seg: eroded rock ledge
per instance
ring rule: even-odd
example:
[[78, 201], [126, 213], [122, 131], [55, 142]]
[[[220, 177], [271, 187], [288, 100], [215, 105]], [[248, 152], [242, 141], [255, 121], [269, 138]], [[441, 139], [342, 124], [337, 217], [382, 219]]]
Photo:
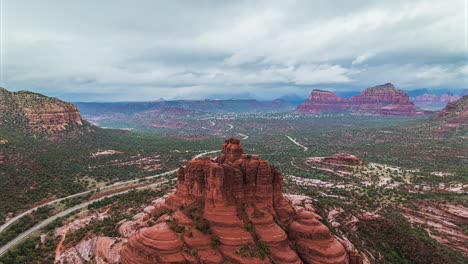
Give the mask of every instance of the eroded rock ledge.
[[91, 248], [97, 259], [115, 263], [120, 262], [125, 264], [176, 263], [307, 263], [317, 264], [363, 263], [360, 255], [349, 250], [345, 243], [332, 236], [326, 226], [320, 222], [321, 218], [315, 211], [311, 202], [299, 202], [292, 198], [285, 198], [281, 192], [283, 180], [281, 173], [256, 155], [248, 155], [244, 153], [239, 139], [231, 138], [226, 140], [222, 148], [222, 154], [215, 160], [205, 157], [192, 160], [178, 171], [178, 187], [176, 192], [154, 202], [132, 220], [121, 223], [119, 230], [121, 237], [114, 240], [115, 246], [106, 242], [106, 248], [122, 248], [119, 256], [105, 254], [106, 250]]

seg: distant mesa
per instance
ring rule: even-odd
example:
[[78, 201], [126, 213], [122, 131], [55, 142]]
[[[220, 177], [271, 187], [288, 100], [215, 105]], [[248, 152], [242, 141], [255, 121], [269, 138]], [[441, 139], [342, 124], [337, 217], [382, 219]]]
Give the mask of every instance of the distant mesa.
[[[97, 259], [106, 259], [111, 263], [137, 264], [164, 263], [285, 263], [362, 264], [362, 257], [357, 253], [348, 249], [347, 243], [333, 236], [325, 225], [320, 222], [321, 218], [310, 203], [301, 205], [283, 196], [282, 189], [283, 178], [280, 172], [257, 155], [245, 154], [238, 138], [230, 138], [223, 143], [221, 155], [214, 160], [208, 157], [195, 158], [177, 171], [178, 185], [177, 191], [163, 199], [159, 199], [131, 220], [121, 223], [119, 230], [121, 236], [104, 245], [97, 243], [90, 249]], [[79, 250], [70, 249], [61, 256], [65, 259], [72, 258]], [[100, 237], [92, 239], [98, 241], [106, 241], [111, 238]], [[83, 241], [77, 248], [82, 248], [88, 241]]]
[[366, 89], [358, 95], [350, 98], [342, 98], [331, 92], [319, 90], [313, 90], [307, 101], [297, 107], [296, 113], [305, 114], [315, 114], [325, 112], [338, 112], [345, 111], [360, 114], [368, 115], [391, 116], [407, 116], [416, 115], [421, 113], [417, 107], [411, 102], [407, 93], [402, 90], [395, 88], [393, 84], [388, 83]]
[[360, 159], [353, 155], [345, 153], [340, 153], [342, 154], [336, 154], [329, 157], [325, 157], [322, 162], [327, 164], [338, 165], [349, 165], [351, 166], [362, 165], [362, 161]]
[[0, 125], [3, 126], [21, 130], [24, 132], [35, 135], [50, 135], [58, 132], [71, 131], [76, 132], [77, 129], [81, 129], [81, 132], [88, 131], [92, 131], [91, 125], [83, 121], [77, 107], [70, 103], [64, 102], [58, 99], [45, 96], [40, 94], [27, 91], [10, 92], [5, 89], [0, 87]]
[[331, 156], [327, 157], [310, 157], [306, 159], [307, 162], [320, 163], [331, 165], [340, 166], [358, 166], [363, 164], [362, 160], [355, 156], [347, 153], [341, 153], [339, 154], [335, 154]]

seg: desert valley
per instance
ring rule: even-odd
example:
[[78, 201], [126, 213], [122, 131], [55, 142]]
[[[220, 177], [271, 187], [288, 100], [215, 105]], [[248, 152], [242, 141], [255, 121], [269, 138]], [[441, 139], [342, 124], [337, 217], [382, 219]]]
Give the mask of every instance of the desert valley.
[[36, 93], [0, 90], [1, 126], [0, 164], [2, 181], [1, 230], [1, 263], [19, 263], [17, 259], [37, 263], [300, 263], [429, 263], [463, 263], [467, 253], [466, 161], [468, 112], [468, 96], [463, 96], [437, 111], [426, 110], [415, 105], [406, 93], [389, 83], [367, 89], [357, 96], [345, 99], [326, 91], [313, 90], [309, 98], [297, 106], [285, 101], [226, 100], [168, 101], [141, 103], [68, 103]]
[[0, 0], [0, 264], [468, 264], [468, 11], [468, 0], [321, 1], [315, 0], [238, 0], [234, 1], [90, 0], [71, 1], [49, 0]]

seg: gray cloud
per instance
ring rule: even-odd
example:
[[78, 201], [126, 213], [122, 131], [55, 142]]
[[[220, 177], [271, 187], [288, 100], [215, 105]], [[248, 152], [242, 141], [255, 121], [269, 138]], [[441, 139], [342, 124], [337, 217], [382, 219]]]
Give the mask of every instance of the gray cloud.
[[1, 0], [2, 35], [0, 52], [2, 67], [0, 85], [12, 90], [26, 89], [74, 101], [148, 100], [162, 98], [202, 98], [212, 96], [230, 98], [242, 95], [262, 99], [273, 99], [288, 94], [306, 96], [313, 87], [329, 88], [335, 91], [361, 89], [381, 83], [392, 82], [403, 89], [438, 88], [462, 89], [467, 87], [467, 31], [466, 2], [462, 0], [440, 1], [327, 1], [212, 1], [81, 1], [65, 2], [57, 0], [32, 1], [18, 0]]

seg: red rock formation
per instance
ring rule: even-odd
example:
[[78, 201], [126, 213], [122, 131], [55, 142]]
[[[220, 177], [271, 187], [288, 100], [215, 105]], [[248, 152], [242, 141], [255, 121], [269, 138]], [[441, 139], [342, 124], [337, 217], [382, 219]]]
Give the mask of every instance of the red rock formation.
[[447, 123], [455, 124], [460, 125], [467, 125], [468, 123], [468, 95], [466, 95], [454, 102], [450, 102], [438, 113], [434, 116], [434, 119], [438, 119], [442, 118], [447, 117]]
[[4, 113], [0, 113], [0, 123], [12, 123], [16, 125], [25, 126], [23, 129], [30, 132], [44, 132], [48, 134], [65, 130], [71, 127], [80, 127], [84, 125], [77, 107], [73, 104], [64, 102], [57, 99], [48, 97], [35, 93], [24, 91], [14, 92], [10, 92], [0, 87], [0, 109]]
[[296, 113], [316, 113], [325, 112], [348, 111], [365, 114], [382, 115], [392, 116], [413, 115], [418, 114], [417, 109], [412, 102], [409, 101], [409, 97], [407, 93], [401, 90], [397, 89], [391, 84], [387, 83], [388, 84], [381, 85], [366, 89], [358, 95], [347, 99], [341, 98], [333, 93], [325, 91], [317, 90], [312, 91], [309, 99], [297, 107]]
[[341, 111], [345, 110], [349, 108], [349, 104], [346, 103], [346, 99], [341, 98], [332, 92], [319, 90], [313, 90], [307, 101], [302, 104], [298, 106], [296, 112], [301, 113], [315, 113], [326, 112]]
[[318, 220], [322, 219], [309, 208], [291, 205], [282, 194], [282, 174], [256, 155], [245, 155], [239, 139], [230, 138], [223, 144], [222, 153], [215, 161], [206, 156], [192, 160], [178, 171], [178, 188], [175, 193], [156, 203], [144, 212], [149, 217], [139, 217], [137, 221], [124, 222], [119, 229], [123, 236], [129, 235], [128, 243], [121, 250], [120, 261], [125, 264], [166, 263], [322, 263], [350, 263], [351, 258], [355, 264], [355, 253], [351, 257], [340, 242], [330, 234], [329, 229]]
[[362, 163], [362, 161], [360, 159], [353, 155], [345, 153], [340, 153], [342, 154], [336, 154], [329, 157], [325, 157], [322, 162], [324, 163], [336, 165], [361, 165]]
[[444, 117], [449, 115], [453, 113], [451, 112], [455, 109], [456, 105], [454, 102], [448, 102], [446, 106], [439, 112], [434, 116], [434, 119], [436, 119]]

